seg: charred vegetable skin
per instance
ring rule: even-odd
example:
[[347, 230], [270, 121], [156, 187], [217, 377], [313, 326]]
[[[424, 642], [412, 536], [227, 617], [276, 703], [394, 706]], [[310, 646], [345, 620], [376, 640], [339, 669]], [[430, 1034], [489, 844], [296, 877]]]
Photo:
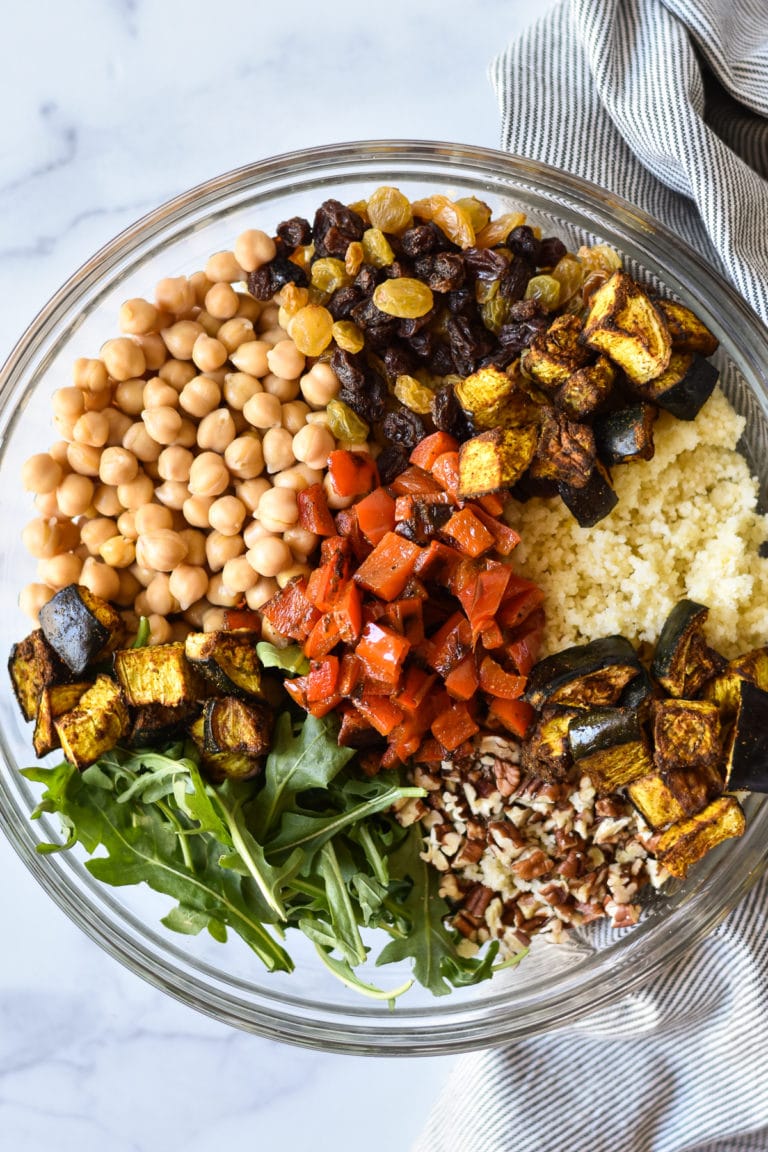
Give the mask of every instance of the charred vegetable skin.
[[586, 772], [601, 796], [623, 789], [652, 831], [647, 846], [672, 875], [684, 876], [688, 867], [721, 841], [744, 832], [744, 818], [737, 799], [726, 790], [768, 791], [768, 649], [760, 648], [728, 663], [706, 644], [704, 630], [708, 609], [686, 599], [673, 608], [659, 638], [648, 673], [630, 643], [621, 637], [610, 637], [560, 652], [532, 666], [525, 697], [538, 713], [523, 743], [522, 762], [528, 772], [555, 782]]

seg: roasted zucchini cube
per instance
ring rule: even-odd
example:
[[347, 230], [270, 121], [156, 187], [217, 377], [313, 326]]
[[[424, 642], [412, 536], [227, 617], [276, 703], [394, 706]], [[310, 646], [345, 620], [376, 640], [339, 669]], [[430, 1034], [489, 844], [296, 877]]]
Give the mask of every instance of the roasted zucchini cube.
[[688, 868], [725, 839], [742, 836], [746, 825], [744, 814], [736, 798], [728, 794], [715, 799], [702, 811], [669, 827], [656, 838], [653, 850], [657, 859], [671, 875], [681, 878], [686, 876]]
[[569, 740], [569, 726], [572, 719], [579, 715], [579, 709], [547, 704], [542, 710], [532, 730], [527, 736], [522, 746], [522, 766], [530, 774], [551, 782], [557, 782], [567, 779], [573, 766], [573, 760]]
[[184, 647], [187, 661], [223, 693], [245, 697], [261, 696], [261, 668], [256, 651], [257, 633], [239, 631], [229, 632], [220, 631], [207, 633], [188, 633]]
[[743, 679], [739, 684], [739, 693], [736, 714], [728, 739], [725, 760], [725, 771], [727, 787], [733, 790], [746, 790], [764, 793], [768, 791], [768, 692]]
[[41, 693], [33, 737], [33, 746], [38, 757], [44, 757], [61, 745], [55, 727], [55, 720], [62, 715], [75, 707], [84, 693], [91, 685], [90, 680], [45, 687]]
[[608, 465], [620, 464], [640, 460], [649, 460], [653, 457], [655, 449], [653, 435], [653, 427], [658, 415], [658, 410], [653, 404], [641, 403], [627, 408], [619, 409], [596, 418], [594, 425], [595, 440], [598, 454], [601, 460]]
[[25, 720], [29, 721], [36, 718], [41, 697], [45, 687], [71, 679], [71, 673], [48, 642], [41, 629], [37, 629], [23, 640], [12, 647], [8, 667], [13, 690]]
[[677, 302], [665, 299], [654, 299], [657, 310], [664, 316], [670, 334], [673, 350], [677, 351], [697, 353], [706, 357], [713, 355], [719, 345], [718, 340], [690, 309]]
[[459, 497], [468, 498], [490, 493], [512, 485], [527, 469], [535, 453], [538, 440], [538, 424], [526, 424], [521, 426], [501, 427], [485, 432], [466, 441], [461, 445], [459, 453]]
[[734, 718], [738, 710], [740, 701], [740, 685], [742, 681], [748, 681], [764, 691], [768, 691], [768, 647], [762, 647], [741, 655], [730, 661], [722, 672], [707, 683], [704, 689], [703, 696], [717, 705], [721, 719], [724, 723]]
[[132, 706], [159, 705], [171, 708], [192, 702], [199, 693], [196, 676], [186, 657], [184, 643], [171, 643], [118, 650], [113, 657], [114, 671], [128, 704]]
[[546, 331], [534, 337], [529, 347], [524, 353], [522, 359], [523, 368], [549, 395], [565, 384], [571, 375], [586, 364], [590, 357], [589, 351], [580, 343], [581, 325], [579, 318], [574, 314], [566, 314], [555, 319]]
[[651, 772], [653, 767], [648, 741], [637, 713], [633, 709], [617, 708], [594, 708], [583, 713], [571, 721], [569, 728], [569, 741], [575, 765], [579, 771], [588, 773], [598, 793], [608, 794]]
[[587, 346], [607, 356], [622, 368], [632, 383], [643, 384], [661, 375], [668, 367], [671, 355], [671, 339], [663, 314], [655, 308], [649, 297], [625, 272], [617, 271], [593, 294], [581, 339]]
[[596, 454], [594, 434], [586, 424], [574, 422], [551, 406], [543, 410], [543, 419], [537, 449], [529, 468], [529, 474], [535, 478], [552, 480], [576, 488], [583, 488], [589, 481], [595, 462]]
[[537, 662], [530, 672], [524, 699], [540, 711], [546, 702], [585, 708], [615, 704], [627, 684], [642, 672], [642, 666], [632, 645], [624, 637], [616, 635], [564, 649]]
[[655, 700], [652, 707], [654, 754], [654, 761], [658, 770], [664, 773], [680, 768], [706, 770], [720, 765], [722, 758], [721, 723], [717, 707], [710, 702], [679, 699]]
[[128, 711], [118, 684], [107, 675], [99, 675], [94, 684], [85, 691], [74, 708], [54, 720], [55, 730], [66, 759], [77, 768], [85, 768], [114, 747], [128, 730], [130, 721]]
[[150, 703], [132, 710], [130, 727], [125, 739], [125, 744], [135, 748], [156, 748], [169, 743], [183, 736], [198, 710], [198, 706], [193, 703], [185, 703], [172, 707], [155, 703]]
[[697, 354], [674, 351], [667, 369], [654, 379], [641, 384], [634, 383], [634, 389], [647, 400], [668, 411], [678, 419], [692, 421], [713, 391], [719, 375], [717, 368], [710, 362]]
[[581, 527], [591, 527], [609, 515], [618, 502], [618, 498], [611, 483], [610, 476], [604, 466], [598, 458], [587, 481], [581, 488], [565, 483], [558, 483], [557, 490], [561, 499]]
[[98, 661], [118, 647], [124, 633], [124, 624], [116, 609], [83, 586], [71, 584], [57, 592], [41, 609], [39, 618], [43, 634], [65, 664], [76, 676], [80, 676], [91, 663]]
[[607, 357], [599, 356], [594, 364], [584, 366], [570, 374], [555, 394], [555, 401], [560, 408], [573, 419], [582, 419], [592, 414], [602, 406], [611, 394], [616, 374], [613, 366]]
[[724, 669], [726, 661], [707, 645], [703, 629], [709, 613], [708, 608], [688, 599], [683, 599], [673, 608], [665, 622], [657, 642], [651, 667], [651, 674], [670, 696], [687, 699], [695, 698], [708, 682]]
[[270, 748], [272, 717], [270, 710], [262, 704], [247, 703], [238, 697], [231, 696], [206, 701], [201, 715], [191, 727], [190, 732], [201, 751], [203, 767], [211, 778], [218, 781], [225, 779], [247, 779], [258, 774], [263, 769], [263, 760]]

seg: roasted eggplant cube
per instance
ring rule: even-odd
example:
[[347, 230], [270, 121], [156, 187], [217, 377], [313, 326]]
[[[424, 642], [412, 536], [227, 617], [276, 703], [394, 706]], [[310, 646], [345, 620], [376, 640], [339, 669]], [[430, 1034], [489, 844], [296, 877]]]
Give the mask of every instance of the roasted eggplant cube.
[[557, 490], [560, 497], [581, 527], [592, 527], [609, 515], [618, 502], [618, 498], [613, 488], [607, 471], [600, 460], [596, 460], [592, 471], [586, 483], [580, 487], [558, 482]]
[[613, 708], [593, 708], [571, 721], [569, 728], [569, 739], [574, 762], [579, 771], [589, 775], [598, 793], [608, 794], [651, 772], [653, 767], [647, 738], [637, 713], [633, 709]]
[[669, 365], [661, 375], [643, 384], [634, 384], [635, 390], [647, 400], [668, 411], [679, 420], [692, 421], [712, 393], [719, 376], [717, 368], [709, 361], [694, 353], [673, 352]]
[[196, 677], [186, 657], [184, 643], [171, 643], [118, 650], [113, 657], [114, 671], [128, 704], [132, 706], [158, 705], [171, 708], [190, 703], [197, 696]]
[[616, 375], [615, 369], [607, 357], [599, 356], [594, 364], [580, 368], [569, 376], [555, 394], [555, 403], [571, 418], [579, 420], [591, 415], [603, 405], [611, 395]]
[[762, 647], [743, 654], [730, 661], [722, 672], [707, 683], [703, 693], [704, 698], [716, 704], [719, 710], [721, 719], [724, 723], [734, 718], [739, 708], [740, 696], [740, 684], [745, 680], [768, 692], [768, 648]]
[[719, 345], [718, 340], [690, 309], [677, 302], [664, 299], [655, 299], [654, 304], [664, 317], [670, 334], [673, 350], [685, 352], [694, 352], [706, 357], [713, 355]]
[[132, 710], [130, 727], [125, 740], [126, 744], [134, 748], [157, 748], [182, 737], [198, 709], [194, 703], [184, 703], [177, 706], [167, 706], [162, 704], [150, 703], [138, 707]]
[[480, 369], [454, 385], [454, 392], [459, 403], [464, 411], [471, 419], [474, 427], [481, 430], [492, 428], [498, 423], [499, 412], [515, 387], [514, 380], [504, 372], [492, 366]]
[[722, 759], [721, 723], [717, 706], [709, 702], [678, 699], [655, 700], [652, 709], [653, 727], [654, 761], [657, 769], [663, 773], [679, 768], [685, 768], [706, 770], [719, 764]]
[[745, 829], [745, 819], [743, 811], [736, 798], [728, 794], [715, 799], [702, 811], [669, 827], [659, 835], [655, 842], [653, 850], [657, 860], [675, 877], [684, 878], [689, 867], [726, 839], [741, 836]]
[[619, 409], [596, 418], [594, 425], [594, 430], [597, 454], [606, 465], [622, 464], [639, 460], [650, 460], [654, 454], [653, 427], [659, 412], [653, 404], [641, 403], [627, 408]]
[[8, 667], [13, 690], [25, 720], [30, 721], [36, 718], [41, 697], [45, 687], [71, 679], [71, 673], [48, 642], [40, 628], [12, 647]]
[[590, 357], [589, 351], [579, 342], [581, 324], [576, 314], [568, 314], [556, 318], [545, 332], [535, 336], [522, 358], [524, 369], [542, 388], [550, 394], [563, 385], [571, 375], [587, 363]]
[[66, 759], [77, 768], [85, 768], [114, 747], [128, 730], [130, 722], [129, 715], [120, 687], [114, 680], [105, 675], [100, 675], [81, 697], [75, 707], [58, 718], [54, 722], [56, 732]]
[[55, 720], [75, 707], [84, 693], [91, 685], [90, 680], [59, 685], [53, 685], [43, 689], [40, 698], [33, 736], [33, 745], [37, 756], [42, 758], [61, 746], [55, 727]]
[[622, 368], [629, 379], [636, 384], [642, 384], [661, 375], [669, 365], [671, 354], [671, 339], [663, 314], [656, 309], [648, 296], [625, 272], [617, 271], [593, 295], [581, 339], [589, 347], [607, 356]]
[[709, 612], [708, 608], [689, 599], [683, 599], [673, 608], [666, 620], [656, 645], [651, 670], [653, 676], [669, 695], [677, 698], [694, 699], [708, 682], [725, 668], [725, 660], [707, 645], [703, 630]]
[[532, 423], [520, 426], [497, 428], [474, 437], [461, 445], [459, 455], [459, 497], [467, 498], [490, 493], [514, 484], [527, 469], [536, 451], [539, 433], [538, 424]]
[[238, 697], [231, 696], [206, 701], [201, 715], [190, 728], [191, 735], [201, 749], [203, 766], [212, 779], [220, 781], [224, 779], [248, 779], [258, 774], [263, 769], [263, 760], [270, 748], [272, 721], [271, 712], [264, 705], [247, 703]]
[[185, 641], [185, 655], [190, 664], [222, 692], [247, 698], [261, 695], [261, 668], [256, 651], [256, 633], [219, 631], [208, 633], [189, 633]]
[[735, 718], [728, 740], [725, 761], [726, 786], [733, 790], [746, 790], [763, 793], [768, 792], [768, 692], [743, 679], [739, 685], [739, 696]]
[[551, 782], [558, 782], [567, 779], [573, 766], [573, 761], [569, 740], [569, 726], [572, 719], [579, 715], [579, 709], [547, 704], [542, 710], [531, 732], [527, 735], [522, 747], [522, 764], [525, 770], [532, 775]]
[[652, 828], [659, 829], [671, 823], [675, 823], [704, 809], [709, 802], [721, 794], [723, 790], [723, 780], [717, 768], [713, 766], [695, 768], [678, 767], [661, 772], [654, 772], [631, 783], [627, 788], [628, 797]]
[[547, 702], [586, 708], [616, 704], [627, 684], [643, 671], [632, 644], [622, 636], [617, 635], [564, 649], [536, 663], [530, 672], [524, 699], [539, 711]]
[[572, 421], [550, 406], [542, 411], [543, 419], [537, 449], [529, 468], [529, 474], [535, 478], [548, 479], [576, 488], [583, 488], [588, 482], [592, 473], [596, 457], [595, 439], [592, 429], [585, 424]]
[[118, 647], [124, 633], [124, 624], [117, 610], [83, 586], [71, 584], [57, 592], [41, 609], [39, 618], [43, 634], [65, 664], [76, 676], [80, 676], [90, 664], [98, 661]]

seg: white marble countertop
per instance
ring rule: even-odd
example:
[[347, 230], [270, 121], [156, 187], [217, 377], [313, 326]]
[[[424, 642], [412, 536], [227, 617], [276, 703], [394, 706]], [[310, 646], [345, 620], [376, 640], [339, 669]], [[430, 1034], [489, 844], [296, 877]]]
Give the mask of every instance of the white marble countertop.
[[[0, 354], [4, 356], [52, 291], [97, 248], [134, 219], [189, 186], [250, 161], [303, 146], [374, 137], [414, 137], [495, 146], [498, 113], [485, 69], [495, 53], [554, 1], [531, 5], [523, 0], [442, 0], [441, 5], [390, 0], [386, 5], [298, 0], [279, 5], [229, 0], [213, 5], [197, 0], [42, 0], [16, 5], [3, 16], [5, 112], [0, 125]], [[1, 842], [0, 906], [4, 925], [0, 970], [0, 1145], [15, 1152], [145, 1152], [181, 1148], [193, 1152], [247, 1137], [268, 1148], [390, 1152], [409, 1148], [451, 1063], [451, 1058], [375, 1060], [334, 1056], [285, 1047], [233, 1030], [195, 1013], [131, 975], [75, 928], [32, 879], [7, 843]]]

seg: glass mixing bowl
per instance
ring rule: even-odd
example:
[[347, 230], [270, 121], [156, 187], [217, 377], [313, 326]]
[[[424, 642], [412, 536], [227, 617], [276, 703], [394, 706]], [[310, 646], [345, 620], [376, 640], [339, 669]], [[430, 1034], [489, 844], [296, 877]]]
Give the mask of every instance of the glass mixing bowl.
[[[686, 300], [721, 341], [720, 364], [727, 393], [747, 419], [743, 448], [762, 481], [768, 480], [768, 342], [760, 321], [717, 274], [676, 236], [616, 197], [551, 168], [494, 151], [449, 144], [393, 141], [337, 145], [284, 155], [217, 177], [150, 213], [102, 249], [61, 288], [16, 345], [0, 375], [0, 520], [5, 526], [0, 568], [5, 609], [0, 626], [0, 650], [7, 652], [30, 628], [15, 604], [20, 587], [34, 577], [34, 563], [21, 548], [21, 527], [32, 514], [31, 497], [21, 489], [22, 461], [53, 440], [48, 397], [69, 380], [75, 357], [95, 355], [105, 339], [118, 333], [118, 310], [123, 299], [150, 294], [158, 278], [197, 271], [212, 252], [227, 248], [246, 226], [273, 231], [279, 221], [296, 214], [310, 216], [325, 197], [358, 201], [380, 184], [395, 184], [413, 199], [434, 190], [479, 196], [497, 210], [517, 208], [574, 248], [584, 242], [609, 242], [624, 254], [628, 268]], [[298, 971], [269, 976], [239, 939], [223, 946], [206, 937], [177, 937], [158, 924], [170, 902], [145, 889], [101, 887], [87, 872], [77, 851], [43, 856], [34, 851], [37, 841], [61, 839], [56, 823], [28, 819], [39, 794], [16, 770], [32, 762], [31, 736], [5, 684], [0, 693], [0, 825], [30, 871], [71, 918], [112, 955], [159, 988], [215, 1018], [276, 1039], [331, 1050], [382, 1055], [443, 1053], [487, 1046], [573, 1022], [631, 992], [712, 930], [761, 874], [768, 852], [768, 807], [750, 797], [747, 834], [712, 853], [664, 895], [649, 898], [638, 926], [621, 932], [585, 932], [566, 945], [535, 947], [519, 967], [503, 972], [491, 982], [437, 999], [415, 986], [392, 1011], [383, 1003], [365, 1000], [336, 981], [317, 960], [313, 948], [299, 935], [290, 943]], [[410, 973], [393, 966], [362, 973], [373, 982], [396, 988]]]

